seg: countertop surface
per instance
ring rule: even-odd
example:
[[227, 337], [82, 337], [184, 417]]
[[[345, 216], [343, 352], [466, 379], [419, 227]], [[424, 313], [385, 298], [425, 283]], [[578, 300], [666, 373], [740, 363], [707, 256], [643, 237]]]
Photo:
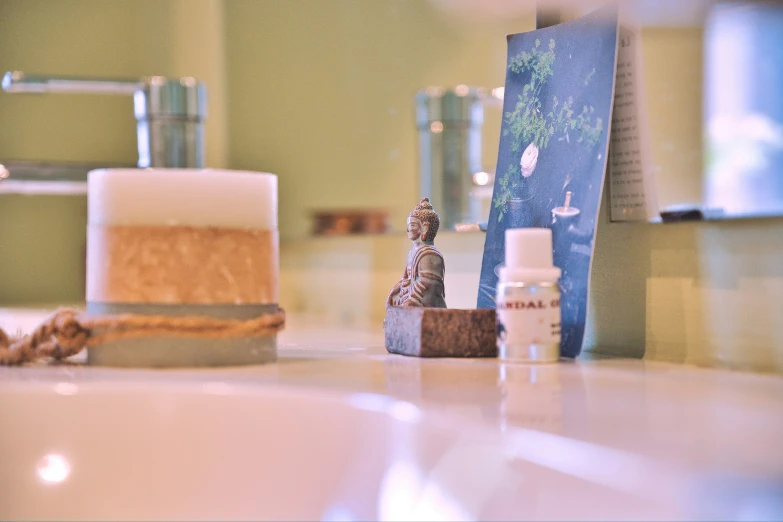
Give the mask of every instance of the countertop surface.
[[[532, 455], [533, 459], [563, 461], [602, 481], [628, 482], [643, 478], [616, 473], [602, 477], [601, 461], [611, 458], [641, 459], [656, 469], [644, 478], [647, 487], [677, 490], [683, 477], [726, 502], [734, 502], [732, 509], [755, 509], [760, 513], [783, 513], [783, 377], [708, 369], [680, 365], [618, 359], [564, 361], [548, 365], [507, 364], [495, 359], [417, 359], [386, 353], [380, 329], [332, 326], [295, 316], [279, 337], [278, 362], [260, 366], [190, 370], [130, 370], [88, 367], [78, 362], [17, 368], [0, 368], [0, 381], [31, 380], [47, 382], [138, 381], [174, 381], [290, 387], [312, 390], [337, 397], [378, 393], [415, 404], [422, 412], [447, 417], [457, 426], [478, 427], [497, 433], [516, 431], [535, 437], [545, 433], [570, 444], [574, 454]], [[30, 330], [45, 314], [35, 310], [0, 310], [0, 328]], [[660, 470], [660, 482], [653, 478]]]

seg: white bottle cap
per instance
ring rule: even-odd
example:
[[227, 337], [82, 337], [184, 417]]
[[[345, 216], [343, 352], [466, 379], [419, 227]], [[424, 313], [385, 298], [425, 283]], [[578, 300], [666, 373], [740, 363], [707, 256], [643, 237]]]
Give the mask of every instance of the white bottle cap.
[[556, 282], [561, 274], [561, 270], [553, 265], [553, 255], [552, 232], [550, 228], [516, 228], [505, 230], [505, 266], [499, 270], [500, 280], [504, 282]]

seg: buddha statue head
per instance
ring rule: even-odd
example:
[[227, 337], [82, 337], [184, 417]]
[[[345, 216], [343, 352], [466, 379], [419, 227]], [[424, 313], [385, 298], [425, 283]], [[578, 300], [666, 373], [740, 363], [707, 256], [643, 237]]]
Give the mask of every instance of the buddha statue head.
[[425, 196], [410, 214], [407, 220], [407, 230], [409, 239], [415, 242], [419, 242], [427, 244], [432, 244], [438, 231], [440, 222], [438, 214], [434, 210], [429, 198]]

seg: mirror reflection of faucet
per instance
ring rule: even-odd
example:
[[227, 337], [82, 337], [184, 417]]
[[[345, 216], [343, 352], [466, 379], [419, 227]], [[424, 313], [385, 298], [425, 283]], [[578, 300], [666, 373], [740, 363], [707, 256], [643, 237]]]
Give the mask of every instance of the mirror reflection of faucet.
[[419, 185], [420, 197], [429, 197], [434, 205], [441, 209], [441, 229], [463, 231], [486, 230], [492, 199], [494, 172], [484, 168], [482, 151], [484, 114], [485, 106], [502, 113], [503, 88], [491, 89], [460, 84], [452, 88], [430, 86], [420, 90], [415, 96], [416, 120], [418, 134], [419, 172]]

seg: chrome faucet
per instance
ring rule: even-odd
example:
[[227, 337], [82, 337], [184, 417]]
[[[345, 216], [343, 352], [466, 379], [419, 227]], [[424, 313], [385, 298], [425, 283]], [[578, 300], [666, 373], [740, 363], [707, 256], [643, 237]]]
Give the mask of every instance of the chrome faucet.
[[147, 77], [135, 80], [33, 76], [17, 71], [5, 73], [2, 82], [3, 90], [10, 93], [84, 93], [133, 95], [134, 111], [137, 121], [138, 167], [165, 167], [202, 168], [204, 164], [204, 121], [206, 117], [207, 97], [206, 86], [192, 77], [173, 79], [160, 76]]

